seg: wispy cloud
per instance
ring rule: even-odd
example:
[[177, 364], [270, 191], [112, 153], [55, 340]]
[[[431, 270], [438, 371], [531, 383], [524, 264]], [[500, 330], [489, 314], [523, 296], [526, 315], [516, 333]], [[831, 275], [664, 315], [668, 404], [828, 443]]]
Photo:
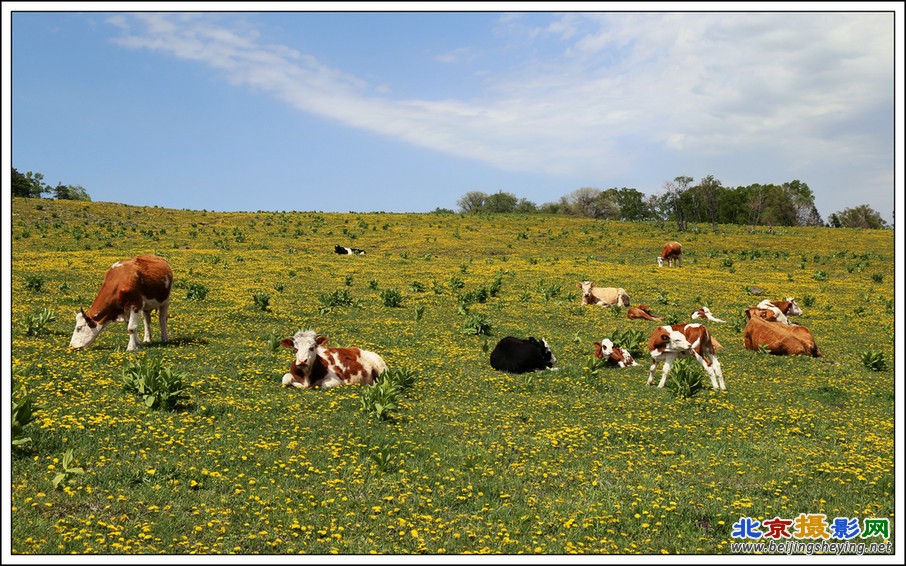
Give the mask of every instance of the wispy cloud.
[[[518, 16], [500, 20], [522, 35], [522, 41], [545, 41], [554, 51], [495, 72], [469, 100], [392, 99], [392, 85], [369, 86], [367, 81], [321, 63], [316, 56], [269, 43], [252, 29], [196, 14], [140, 14], [114, 16], [107, 21], [121, 29], [118, 45], [155, 51], [210, 66], [234, 84], [265, 92], [300, 110], [445, 153], [480, 160], [506, 170], [597, 176], [635, 170], [664, 151], [671, 154], [742, 155], [767, 150], [794, 163], [843, 158], [861, 162], [891, 158], [890, 139], [877, 139], [878, 115], [893, 117], [893, 51], [892, 16], [880, 14], [739, 14], [571, 14], [554, 17], [542, 26], [521, 26]], [[454, 62], [472, 54], [467, 47], [437, 56], [438, 64]]]

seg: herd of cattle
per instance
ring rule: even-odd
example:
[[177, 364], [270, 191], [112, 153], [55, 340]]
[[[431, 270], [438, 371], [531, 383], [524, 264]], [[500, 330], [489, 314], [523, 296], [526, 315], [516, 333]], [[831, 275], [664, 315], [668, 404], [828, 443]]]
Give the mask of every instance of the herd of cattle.
[[[126, 320], [129, 336], [127, 351], [138, 350], [137, 328], [140, 317], [144, 324], [144, 344], [151, 341], [150, 316], [153, 309], [158, 311], [162, 342], [168, 341], [167, 322], [173, 272], [166, 259], [152, 255], [141, 255], [130, 259], [118, 261], [107, 270], [99, 292], [89, 309], [76, 313], [76, 326], [70, 342], [70, 348], [84, 348], [93, 343], [102, 329], [110, 322]], [[373, 384], [388, 367], [379, 354], [357, 348], [325, 348], [328, 338], [307, 329], [281, 341], [282, 346], [295, 350], [289, 372], [282, 377], [282, 386], [299, 388], [330, 387], [347, 384]], [[790, 322], [789, 317], [802, 315], [802, 310], [792, 297], [782, 301], [764, 301], [744, 311], [747, 321], [744, 331], [744, 346], [750, 350], [763, 350], [776, 355], [822, 355], [810, 331], [804, 326]], [[722, 348], [706, 326], [698, 322], [657, 326], [651, 333], [647, 347], [652, 361], [647, 382], [651, 386], [658, 363], [664, 363], [658, 387], [664, 387], [673, 362], [681, 356], [691, 356], [704, 368], [714, 389], [727, 390], [716, 351]], [[533, 337], [526, 339], [508, 336], [499, 341], [490, 356], [490, 366], [496, 370], [518, 373], [554, 368], [556, 360], [547, 342]], [[660, 321], [644, 302], [632, 308], [626, 289], [598, 287], [590, 280], [578, 284], [582, 291], [581, 304], [606, 307], [619, 306], [627, 307], [627, 318], [632, 320]], [[627, 349], [605, 338], [594, 344], [594, 356], [616, 367], [638, 366]], [[676, 242], [668, 242], [657, 260], [658, 266], [681, 265], [682, 246]], [[726, 322], [713, 315], [707, 306], [690, 314], [690, 319], [704, 319], [719, 323]], [[334, 250], [340, 254], [365, 254], [363, 250], [338, 246]]]

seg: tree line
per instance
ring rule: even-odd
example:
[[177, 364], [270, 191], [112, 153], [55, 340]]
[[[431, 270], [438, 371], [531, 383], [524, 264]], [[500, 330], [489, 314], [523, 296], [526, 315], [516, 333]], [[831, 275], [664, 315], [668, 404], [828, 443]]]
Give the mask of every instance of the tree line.
[[[685, 231], [690, 223], [710, 224], [715, 231], [718, 224], [733, 224], [754, 226], [821, 226], [881, 229], [889, 227], [878, 212], [865, 204], [833, 213], [825, 223], [815, 206], [813, 193], [806, 183], [796, 180], [780, 184], [755, 184], [732, 188], [726, 187], [711, 174], [694, 184], [693, 177], [680, 176], [664, 183], [663, 191], [654, 195], [646, 195], [634, 188], [614, 188], [602, 189], [583, 187], [561, 197], [558, 201], [539, 205], [511, 193], [502, 191], [492, 194], [475, 191], [468, 192], [456, 202], [460, 213], [535, 213], [564, 214], [601, 219], [633, 221], [656, 221], [663, 225], [668, 222], [675, 222], [678, 230]], [[434, 212], [454, 212], [446, 209], [438, 209]]]
[[[720, 181], [709, 174], [695, 185], [692, 177], [680, 176], [664, 183], [663, 192], [649, 196], [632, 187], [602, 189], [583, 187], [563, 196], [558, 201], [539, 205], [504, 190], [490, 195], [479, 191], [468, 192], [456, 202], [460, 213], [532, 213], [565, 214], [600, 219], [639, 221], [676, 222], [679, 231], [687, 230], [689, 224], [710, 223], [715, 231], [718, 224], [736, 224], [754, 226], [823, 226], [879, 229], [890, 228], [878, 212], [865, 204], [832, 213], [824, 223], [814, 204], [814, 195], [806, 183], [796, 180], [781, 184], [755, 184], [733, 188], [724, 187]], [[17, 197], [41, 198], [45, 195], [58, 200], [92, 201], [83, 186], [58, 184], [54, 187], [45, 183], [43, 174], [29, 171], [23, 174], [12, 168], [11, 194]], [[434, 212], [453, 213], [450, 209], [438, 208]]]
[[55, 199], [63, 200], [92, 201], [85, 188], [79, 185], [65, 185], [59, 182], [56, 187], [52, 187], [44, 182], [44, 177], [42, 173], [29, 171], [23, 174], [12, 168], [11, 185], [11, 194], [15, 197], [42, 198], [45, 194]]

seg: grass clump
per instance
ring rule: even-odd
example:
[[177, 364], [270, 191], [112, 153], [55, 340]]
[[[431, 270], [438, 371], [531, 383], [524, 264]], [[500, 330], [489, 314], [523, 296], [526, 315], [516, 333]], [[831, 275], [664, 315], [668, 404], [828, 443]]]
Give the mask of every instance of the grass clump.
[[143, 358], [139, 361], [128, 361], [122, 372], [122, 383], [124, 391], [133, 393], [142, 398], [145, 405], [150, 408], [155, 409], [162, 408], [168, 410], [174, 410], [180, 402], [187, 398], [186, 392], [185, 374], [174, 371], [169, 367], [164, 367], [161, 360], [156, 358]]

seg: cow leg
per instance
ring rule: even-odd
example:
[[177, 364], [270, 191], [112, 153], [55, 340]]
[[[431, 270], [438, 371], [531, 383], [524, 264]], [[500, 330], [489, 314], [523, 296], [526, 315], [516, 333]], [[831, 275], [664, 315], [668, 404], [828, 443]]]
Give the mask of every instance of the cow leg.
[[305, 388], [305, 384], [296, 380], [292, 373], [285, 373], [282, 379], [282, 387], [288, 387], [292, 386], [298, 388]]
[[137, 330], [140, 317], [141, 319], [140, 309], [132, 309], [128, 315], [128, 325], [129, 341], [127, 347], [127, 351], [136, 351], [139, 347], [137, 337]]
[[151, 314], [150, 310], [142, 310], [143, 325], [144, 329], [144, 333], [143, 342], [147, 344], [151, 342], [151, 332], [150, 330]]
[[[695, 358], [705, 370], [709, 377], [712, 384], [712, 388], [716, 390], [720, 389], [717, 378], [717, 373], [715, 367], [707, 362], [704, 357], [693, 351], [694, 356]], [[716, 357], [710, 356], [712, 361], [716, 361]]]
[[659, 388], [663, 388], [666, 383], [667, 377], [672, 366], [674, 359], [673, 357], [667, 357], [664, 361], [664, 366], [662, 372], [662, 376], [660, 381], [658, 385]]
[[160, 306], [158, 310], [159, 314], [159, 322], [161, 334], [161, 339], [164, 343], [169, 341], [167, 328], [168, 316], [168, 305], [165, 304]]
[[654, 373], [656, 369], [658, 362], [657, 360], [653, 359], [652, 358], [652, 363], [649, 370], [649, 376], [647, 381], [647, 385], [652, 385], [654, 380]]
[[722, 391], [727, 391], [722, 373], [722, 369], [720, 364], [716, 356], [711, 356], [712, 360], [712, 367], [714, 371]]
[[324, 389], [333, 387], [343, 385], [343, 381], [337, 376], [331, 374], [321, 380], [318, 384], [319, 387]]

